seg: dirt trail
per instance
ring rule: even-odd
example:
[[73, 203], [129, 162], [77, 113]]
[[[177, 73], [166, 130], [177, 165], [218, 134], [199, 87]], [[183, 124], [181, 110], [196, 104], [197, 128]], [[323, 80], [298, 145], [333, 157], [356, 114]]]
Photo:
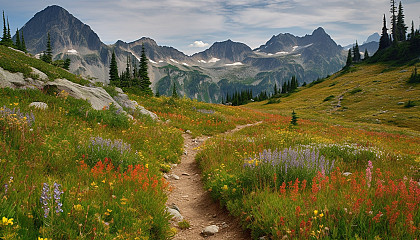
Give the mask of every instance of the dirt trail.
[[[203, 184], [201, 180], [201, 172], [195, 160], [195, 157], [198, 151], [196, 148], [202, 145], [209, 137], [200, 137], [193, 139], [189, 134], [183, 134], [186, 153], [182, 156], [181, 161], [170, 173], [180, 177], [178, 181], [172, 177], [169, 178], [170, 185], [173, 189], [168, 196], [168, 206], [174, 204], [178, 207], [182, 216], [190, 223], [191, 227], [185, 230], [180, 230], [174, 238], [176, 240], [185, 240], [204, 239], [200, 234], [204, 227], [211, 225], [217, 225], [219, 228], [219, 232], [212, 236], [206, 237], [206, 239], [213, 240], [219, 239], [240, 240], [246, 240], [251, 239], [250, 234], [242, 229], [237, 219], [229, 215], [226, 209], [221, 208], [220, 205], [212, 200], [209, 192], [203, 189]], [[234, 129], [227, 132], [225, 134], [234, 132], [247, 127], [253, 126], [262, 122], [239, 126]]]

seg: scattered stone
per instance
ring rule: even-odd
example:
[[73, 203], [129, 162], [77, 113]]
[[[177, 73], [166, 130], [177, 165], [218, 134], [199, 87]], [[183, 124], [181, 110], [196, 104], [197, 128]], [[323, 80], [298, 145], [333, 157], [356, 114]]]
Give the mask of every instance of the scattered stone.
[[399, 102], [396, 104], [400, 105], [404, 105], [406, 103], [404, 102]]
[[172, 220], [176, 222], [179, 222], [183, 220], [183, 217], [178, 210], [167, 207], [166, 210], [171, 216], [172, 214]]
[[184, 150], [184, 155], [187, 155], [188, 154], [187, 150]]
[[347, 176], [346, 177], [351, 175], [353, 173], [349, 172], [345, 172], [341, 175]]
[[222, 222], [221, 227], [222, 229], [230, 227], [229, 226], [226, 222]]
[[202, 230], [201, 234], [205, 237], [210, 236], [211, 236], [219, 232], [219, 227], [215, 225], [211, 225], [206, 227]]
[[174, 174], [171, 174], [170, 177], [176, 180], [179, 180], [180, 178], [180, 177]]
[[165, 179], [169, 179], [169, 175], [165, 173], [164, 172], [163, 176]]
[[189, 134], [193, 133], [189, 130], [186, 130], [185, 133]]
[[184, 195], [184, 196], [181, 197], [183, 198], [189, 198], [189, 196], [188, 195]]
[[33, 67], [31, 67], [32, 71], [31, 74], [35, 75], [33, 76], [38, 76], [38, 79], [44, 81], [48, 81], [49, 79], [47, 75], [43, 72]]
[[179, 213], [180, 211], [180, 210], [176, 204], [175, 203], [171, 203], [173, 204], [169, 205], [169, 208], [177, 210]]
[[177, 167], [177, 164], [170, 164], [171, 168]]
[[33, 107], [39, 109], [44, 110], [48, 109], [48, 105], [46, 103], [42, 102], [33, 102], [29, 104], [29, 107]]
[[259, 240], [266, 240], [270, 239], [266, 236], [262, 236], [264, 237], [260, 237]]
[[182, 175], [189, 176], [191, 175], [185, 172], [183, 173], [182, 174]]

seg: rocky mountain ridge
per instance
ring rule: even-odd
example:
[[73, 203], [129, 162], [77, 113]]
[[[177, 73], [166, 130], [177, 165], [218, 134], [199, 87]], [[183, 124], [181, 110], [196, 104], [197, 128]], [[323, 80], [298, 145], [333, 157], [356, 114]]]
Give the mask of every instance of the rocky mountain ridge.
[[125, 69], [127, 58], [138, 59], [141, 54], [141, 47], [143, 43], [149, 60], [149, 73], [154, 91], [158, 90], [162, 94], [171, 95], [171, 86], [175, 83], [180, 94], [203, 101], [212, 102], [218, 102], [228, 93], [244, 89], [252, 89], [255, 94], [261, 91], [272, 91], [274, 84], [281, 86], [284, 81], [289, 81], [292, 75], [297, 76], [300, 83], [312, 81], [337, 71], [344, 65], [345, 55], [342, 48], [336, 44], [322, 27], [317, 29], [311, 34], [300, 38], [287, 33], [274, 36], [265, 44], [258, 48], [253, 50], [245, 44], [229, 40], [215, 43], [205, 51], [189, 56], [172, 47], [160, 46], [152, 39], [145, 37], [129, 43], [120, 40], [112, 45], [105, 45], [91, 28], [72, 15], [66, 10], [58, 6], [50, 6], [38, 13], [21, 29], [25, 34], [28, 50], [33, 54], [37, 54], [43, 51], [46, 44], [47, 34], [50, 33], [55, 59], [70, 58], [72, 63], [70, 67], [70, 72], [90, 77], [93, 81], [108, 82], [110, 55], [115, 51], [118, 64], [120, 70]]

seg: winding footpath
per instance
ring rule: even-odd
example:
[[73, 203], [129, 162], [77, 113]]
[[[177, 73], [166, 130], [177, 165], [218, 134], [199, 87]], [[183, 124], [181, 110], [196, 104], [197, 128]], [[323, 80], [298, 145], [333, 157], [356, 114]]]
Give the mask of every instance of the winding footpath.
[[[206, 239], [213, 240], [246, 240], [251, 239], [249, 232], [243, 230], [240, 225], [239, 221], [233, 217], [229, 215], [226, 209], [222, 208], [218, 203], [212, 200], [209, 192], [204, 190], [201, 178], [201, 172], [195, 159], [195, 157], [198, 152], [197, 147], [201, 146], [209, 137], [199, 137], [194, 139], [188, 134], [183, 134], [185, 155], [184, 153], [179, 164], [171, 170], [170, 176], [168, 180], [172, 190], [169, 194], [167, 204], [170, 206], [176, 205], [184, 219], [185, 219], [191, 224], [190, 229], [180, 230], [173, 239], [178, 240], [186, 240], [203, 239], [204, 237], [200, 234], [204, 228], [210, 225], [215, 225], [219, 227], [219, 232], [214, 235], [206, 237]], [[257, 121], [257, 123], [238, 126], [234, 129], [223, 134], [228, 134], [242, 129], [246, 127], [250, 127], [262, 123]]]

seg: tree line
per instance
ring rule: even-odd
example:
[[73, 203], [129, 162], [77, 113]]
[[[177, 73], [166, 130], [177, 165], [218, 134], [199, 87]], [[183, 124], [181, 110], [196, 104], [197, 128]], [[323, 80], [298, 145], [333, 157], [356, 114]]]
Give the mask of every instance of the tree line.
[[2, 38], [0, 42], [0, 45], [2, 45], [20, 50], [26, 53], [27, 53], [26, 45], [25, 42], [23, 32], [19, 32], [17, 28], [16, 32], [16, 38], [15, 42], [13, 42], [12, 37], [10, 31], [9, 19], [7, 17], [7, 27], [6, 24], [6, 20], [4, 10], [3, 12], [3, 33]]
[[150, 79], [148, 75], [148, 60], [146, 56], [144, 45], [142, 45], [142, 51], [138, 67], [137, 65], [137, 59], [132, 59], [132, 62], [129, 55], [127, 56], [126, 69], [119, 74], [115, 52], [115, 51], [112, 52], [109, 75], [110, 85], [123, 88], [131, 88], [142, 92], [148, 95], [152, 95], [153, 93], [150, 87], [151, 83]]

